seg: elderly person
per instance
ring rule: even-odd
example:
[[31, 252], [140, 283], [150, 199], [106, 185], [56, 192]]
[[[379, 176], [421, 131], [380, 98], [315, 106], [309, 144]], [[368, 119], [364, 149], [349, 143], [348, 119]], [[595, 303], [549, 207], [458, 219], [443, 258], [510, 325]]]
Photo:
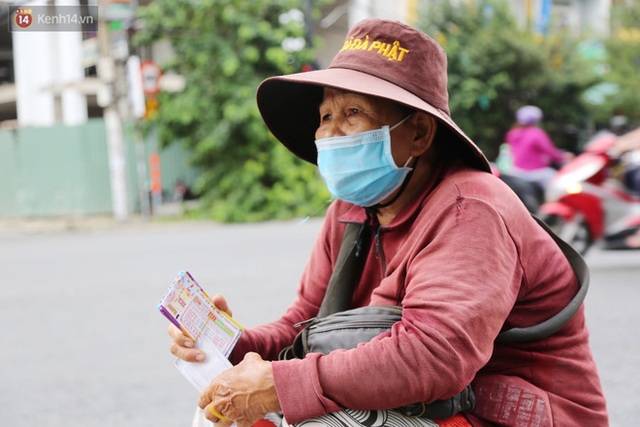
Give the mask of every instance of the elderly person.
[[[490, 166], [481, 151], [458, 127], [449, 114], [445, 51], [430, 37], [399, 22], [368, 18], [354, 26], [328, 69], [270, 78], [261, 83], [257, 95], [259, 109], [270, 131], [297, 156], [316, 164], [334, 197], [302, 277], [295, 300], [279, 320], [245, 331], [231, 356], [234, 366], [216, 377], [200, 397], [199, 405], [218, 426], [248, 426], [270, 413], [282, 413], [285, 423], [302, 425], [509, 426], [607, 425], [607, 412], [596, 367], [590, 350], [583, 306], [557, 333], [538, 341], [504, 345], [494, 340], [505, 329], [534, 325], [556, 314], [572, 299], [579, 286], [568, 261], [551, 237], [541, 228], [510, 189], [490, 173]], [[403, 318], [389, 331], [361, 346], [324, 355], [315, 352], [302, 359], [278, 360], [278, 355], [300, 331], [293, 326], [317, 315], [338, 255], [346, 223], [368, 223], [373, 243], [366, 249], [365, 265], [349, 306], [401, 305]], [[427, 403], [451, 397], [471, 384], [476, 397], [475, 408], [445, 421], [406, 416], [393, 408], [417, 402]], [[201, 360], [203, 356], [177, 328], [170, 327], [172, 353], [188, 361]], [[222, 310], [231, 311], [220, 294], [213, 299]]]

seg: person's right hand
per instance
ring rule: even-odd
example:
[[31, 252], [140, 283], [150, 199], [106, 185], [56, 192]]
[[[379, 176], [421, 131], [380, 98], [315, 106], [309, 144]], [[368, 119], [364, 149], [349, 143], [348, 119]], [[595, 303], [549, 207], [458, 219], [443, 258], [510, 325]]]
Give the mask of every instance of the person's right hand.
[[194, 348], [194, 341], [183, 333], [179, 328], [172, 324], [171, 323], [167, 330], [172, 339], [169, 349], [172, 354], [188, 362], [201, 362], [205, 360], [205, 353]]
[[[194, 348], [194, 341], [183, 333], [179, 328], [172, 324], [170, 324], [168, 328], [168, 332], [172, 339], [169, 350], [174, 355], [188, 362], [200, 362], [204, 361], [206, 356], [204, 352]], [[230, 316], [233, 315], [224, 297], [218, 294], [213, 297], [212, 299], [215, 305]]]

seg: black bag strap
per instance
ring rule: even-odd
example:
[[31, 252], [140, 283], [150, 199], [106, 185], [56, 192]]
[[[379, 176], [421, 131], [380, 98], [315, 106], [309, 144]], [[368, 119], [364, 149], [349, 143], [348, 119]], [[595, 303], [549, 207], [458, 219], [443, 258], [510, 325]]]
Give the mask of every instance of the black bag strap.
[[513, 328], [499, 334], [495, 342], [500, 344], [511, 343], [519, 343], [537, 340], [548, 337], [556, 332], [569, 321], [578, 310], [582, 304], [587, 293], [590, 280], [590, 276], [589, 269], [583, 257], [569, 244], [558, 236], [539, 218], [534, 215], [532, 215], [538, 223], [553, 239], [560, 248], [569, 262], [579, 283], [580, 287], [573, 299], [559, 312], [550, 318], [536, 325], [524, 328]]
[[[367, 256], [367, 252], [370, 241], [369, 227], [367, 223], [348, 223], [344, 231], [343, 238], [334, 270], [318, 314], [318, 318], [348, 309], [356, 286], [360, 279]], [[553, 239], [560, 248], [570, 264], [579, 283], [580, 287], [573, 299], [559, 312], [550, 318], [536, 325], [523, 328], [513, 328], [503, 332], [498, 335], [495, 342], [500, 344], [528, 342], [545, 338], [552, 335], [565, 325], [575, 314], [582, 304], [586, 296], [590, 280], [589, 269], [584, 259], [573, 247], [558, 236], [538, 217], [532, 215], [536, 221]]]
[[[344, 232], [337, 259], [318, 313], [315, 319], [322, 318], [332, 314], [344, 311], [349, 309], [353, 294], [362, 274], [367, 256], [370, 240], [369, 227], [367, 223], [347, 223]], [[288, 360], [304, 354], [304, 350], [293, 350], [298, 341], [296, 337], [293, 344], [282, 349], [279, 354], [278, 360]], [[298, 336], [305, 332], [301, 331]]]
[[323, 300], [317, 317], [324, 317], [328, 315], [348, 309], [356, 286], [360, 279], [367, 256], [368, 249], [370, 241], [370, 235], [367, 223], [347, 223], [335, 267], [332, 274]]

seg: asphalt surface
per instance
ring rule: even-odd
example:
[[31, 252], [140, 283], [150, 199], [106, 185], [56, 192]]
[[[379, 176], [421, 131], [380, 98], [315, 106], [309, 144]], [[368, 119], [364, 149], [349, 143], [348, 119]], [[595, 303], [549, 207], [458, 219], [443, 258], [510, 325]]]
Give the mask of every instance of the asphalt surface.
[[[172, 365], [175, 358], [168, 353], [167, 321], [156, 310], [157, 303], [178, 270], [188, 270], [210, 293], [223, 292], [234, 311], [234, 316], [247, 328], [276, 318], [290, 303], [320, 224], [319, 220], [241, 225], [134, 220], [123, 224], [100, 218], [92, 221], [78, 220], [16, 222], [0, 221], [0, 264], [3, 273], [0, 282], [0, 321], [4, 326], [0, 356], [0, 426], [5, 427], [160, 427], [189, 427], [198, 394]], [[596, 248], [587, 256], [592, 278], [586, 306], [594, 354], [598, 362], [613, 427], [640, 426], [639, 320], [640, 274], [640, 252], [604, 252]]]

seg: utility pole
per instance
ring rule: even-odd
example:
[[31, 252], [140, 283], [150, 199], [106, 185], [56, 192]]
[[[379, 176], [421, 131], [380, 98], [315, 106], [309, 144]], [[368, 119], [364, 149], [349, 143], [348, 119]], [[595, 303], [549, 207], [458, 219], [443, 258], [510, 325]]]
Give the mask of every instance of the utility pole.
[[313, 49], [314, 28], [313, 11], [313, 0], [305, 0], [304, 4], [305, 6], [304, 18], [305, 24], [305, 36], [306, 48]]
[[[120, 71], [113, 57], [110, 35], [106, 19], [101, 12], [98, 28], [98, 39], [100, 56], [98, 66], [98, 75], [105, 88], [99, 96], [99, 104], [105, 109], [103, 113], [107, 135], [108, 154], [113, 213], [115, 218], [120, 221], [127, 221], [130, 216], [128, 198], [126, 168], [126, 157], [122, 119], [119, 109], [119, 97]], [[100, 0], [100, 11], [106, 11], [106, 0]]]

